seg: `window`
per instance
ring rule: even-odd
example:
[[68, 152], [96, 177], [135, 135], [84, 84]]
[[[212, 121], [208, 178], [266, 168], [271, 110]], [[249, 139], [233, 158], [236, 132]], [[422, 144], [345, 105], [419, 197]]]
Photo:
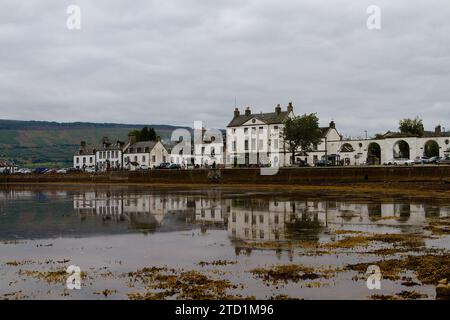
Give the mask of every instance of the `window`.
[[232, 130], [233, 135], [234, 134], [236, 133], [236, 129], [234, 127]]
[[76, 162], [78, 165], [79, 161], [79, 157], [76, 157]]
[[83, 158], [83, 164], [87, 163], [86, 162], [86, 158], [84, 156]]
[[252, 127], [252, 132], [251, 130], [252, 134], [256, 134], [256, 127]]
[[215, 156], [215, 148], [213, 147], [211, 147], [211, 156]]
[[274, 131], [278, 131], [278, 126], [274, 126]]
[[248, 147], [249, 141], [247, 140], [245, 140], [245, 151], [248, 151]]
[[260, 217], [259, 221], [261, 225], [262, 224], [264, 223], [264, 216], [262, 215], [258, 216]]
[[278, 139], [274, 139], [274, 149], [278, 149]]
[[252, 140], [251, 145], [252, 151], [256, 150], [256, 140], [257, 139], [253, 138], [252, 138], [251, 142]]
[[234, 211], [232, 214], [232, 222], [236, 222], [236, 214]]
[[90, 157], [90, 161], [88, 162], [93, 163], [93, 157]]
[[145, 162], [146, 161], [146, 157], [144, 156], [142, 156], [142, 162]]
[[263, 129], [264, 131], [263, 127], [259, 127], [259, 134], [263, 134]]
[[134, 156], [134, 162], [137, 162], [138, 161], [138, 157], [136, 156]]
[[152, 162], [156, 162], [156, 157], [154, 154], [152, 157]]
[[249, 222], [249, 215], [246, 213], [244, 217], [244, 222], [247, 223]]
[[233, 141], [232, 144], [232, 151], [234, 151], [235, 153], [236, 149], [236, 141]]
[[244, 128], [244, 134], [248, 134], [248, 128]]
[[163, 162], [166, 162], [166, 156], [163, 156]]

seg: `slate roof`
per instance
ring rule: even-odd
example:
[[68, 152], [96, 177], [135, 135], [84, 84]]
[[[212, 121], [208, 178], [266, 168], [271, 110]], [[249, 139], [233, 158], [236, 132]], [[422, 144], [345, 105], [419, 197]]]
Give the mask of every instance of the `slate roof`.
[[[133, 144], [128, 147], [125, 153], [137, 153], [150, 152], [155, 146], [157, 143], [157, 141], [141, 141]], [[140, 149], [140, 151], [138, 152], [138, 149]]]
[[16, 165], [15, 165], [11, 162], [7, 160], [1, 159], [0, 160], [0, 167], [16, 167]]
[[279, 113], [274, 112], [268, 113], [264, 113], [245, 115], [240, 115], [236, 117], [235, 116], [227, 126], [228, 127], [234, 127], [243, 125], [246, 122], [254, 118], [263, 122], [267, 124], [280, 124], [284, 122], [289, 114], [289, 112], [287, 111], [283, 111]]
[[97, 150], [97, 147], [93, 145], [86, 145], [83, 147], [79, 147], [81, 148], [77, 151], [76, 155], [94, 155], [96, 150]]

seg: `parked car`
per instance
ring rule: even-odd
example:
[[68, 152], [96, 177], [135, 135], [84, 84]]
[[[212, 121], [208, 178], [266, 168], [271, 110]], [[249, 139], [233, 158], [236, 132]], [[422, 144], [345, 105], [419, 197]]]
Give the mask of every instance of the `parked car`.
[[425, 156], [419, 156], [415, 158], [414, 163], [417, 164], [427, 164], [429, 162], [430, 158]]
[[31, 169], [25, 168], [20, 168], [22, 169], [18, 169], [16, 172], [16, 173], [21, 174], [29, 174], [33, 171]]
[[49, 169], [44, 172], [46, 174], [50, 174], [57, 173], [58, 169], [52, 168]]
[[437, 164], [438, 162], [441, 158], [438, 156], [433, 156], [435, 157], [431, 157], [428, 161], [429, 164]]
[[67, 168], [67, 173], [77, 173], [82, 172], [82, 170], [78, 168]]
[[56, 173], [60, 174], [64, 174], [67, 173], [67, 169], [65, 168], [61, 168], [57, 170]]
[[168, 169], [168, 168], [170, 165], [170, 163], [163, 163], [159, 164], [159, 165], [154, 168], [156, 169]]
[[90, 173], [94, 173], [96, 172], [95, 167], [86, 167], [84, 170], [85, 172]]
[[300, 160], [296, 162], [295, 165], [299, 167], [309, 167], [309, 165], [306, 161], [302, 160]]
[[140, 165], [139, 170], [148, 170], [151, 168], [147, 165]]
[[399, 159], [394, 159], [387, 162], [386, 164], [389, 165], [396, 165], [394, 166], [404, 165], [408, 166], [409, 165], [414, 165], [414, 160], [412, 160], [404, 158], [397, 158]]
[[177, 164], [170, 164], [168, 167], [168, 169], [181, 169], [181, 165]]
[[47, 170], [48, 172], [48, 168], [44, 167], [36, 167], [38, 168], [34, 168], [32, 171], [32, 173], [38, 174], [42, 174], [46, 172]]
[[323, 167], [330, 166], [332, 165], [331, 161], [327, 160], [318, 160], [315, 164], [316, 167]]
[[450, 164], [450, 157], [446, 157], [444, 158], [440, 158], [437, 162], [437, 164], [441, 165], [444, 164]]

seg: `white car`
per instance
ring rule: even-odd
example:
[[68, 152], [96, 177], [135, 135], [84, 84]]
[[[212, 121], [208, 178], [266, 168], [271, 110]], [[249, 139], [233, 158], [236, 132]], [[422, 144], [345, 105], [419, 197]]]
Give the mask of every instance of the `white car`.
[[59, 174], [63, 174], [67, 173], [67, 169], [63, 168], [59, 169], [55, 172]]
[[414, 160], [412, 160], [404, 158], [397, 158], [399, 159], [394, 159], [387, 162], [386, 164], [389, 165], [406, 165], [406, 166], [410, 165], [414, 165]]
[[26, 168], [22, 168], [18, 170], [17, 169], [16, 173], [21, 174], [30, 174], [31, 172], [31, 170]]

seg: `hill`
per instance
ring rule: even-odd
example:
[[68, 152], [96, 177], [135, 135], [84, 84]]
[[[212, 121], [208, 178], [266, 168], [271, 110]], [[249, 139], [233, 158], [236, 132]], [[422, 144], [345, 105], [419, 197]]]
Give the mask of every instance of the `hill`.
[[169, 141], [172, 131], [178, 128], [182, 128], [191, 129], [187, 127], [179, 127], [167, 125], [151, 125], [81, 122], [65, 123], [41, 121], [0, 120], [0, 158], [4, 158], [12, 161], [21, 166], [33, 167], [40, 166], [57, 166], [66, 167], [72, 165], [72, 157], [74, 153], [79, 147], [80, 141], [84, 140], [88, 143], [98, 143], [102, 137], [108, 136], [112, 139], [117, 139], [126, 140], [129, 132], [133, 130], [142, 128], [145, 126], [154, 128], [157, 134], [164, 140]]

